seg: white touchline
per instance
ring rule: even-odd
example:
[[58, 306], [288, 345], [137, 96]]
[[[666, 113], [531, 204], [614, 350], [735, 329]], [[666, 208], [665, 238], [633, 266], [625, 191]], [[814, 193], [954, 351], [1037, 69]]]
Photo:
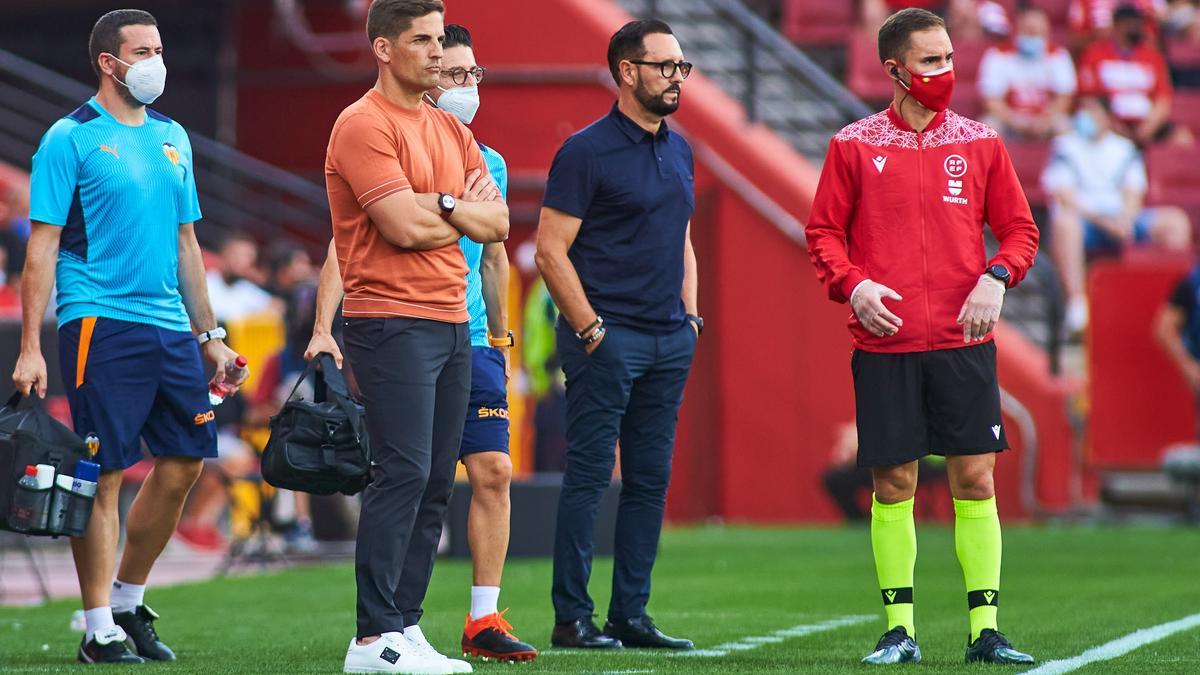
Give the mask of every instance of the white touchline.
[[1093, 662], [1111, 660], [1143, 646], [1166, 638], [1174, 634], [1200, 626], [1200, 614], [1194, 614], [1178, 620], [1139, 630], [1120, 638], [1087, 650], [1077, 656], [1066, 659], [1049, 661], [1038, 667], [1025, 672], [1025, 675], [1053, 675], [1070, 672]]
[[838, 628], [864, 623], [877, 618], [873, 615], [848, 615], [813, 624], [804, 624], [774, 631], [768, 636], [749, 636], [738, 641], [722, 644], [712, 648], [687, 652], [672, 652], [665, 655], [679, 657], [718, 657], [725, 656], [732, 652], [742, 652], [756, 649], [764, 645], [781, 642], [788, 638], [799, 637], [834, 630]]
[[[847, 615], [812, 624], [804, 624], [777, 630], [768, 635], [758, 636], [749, 636], [733, 642], [724, 643], [711, 648], [699, 649], [688, 651], [639, 651], [638, 656], [684, 657], [688, 658], [705, 657], [724, 657], [733, 652], [743, 652], [756, 649], [764, 645], [782, 642], [789, 638], [800, 637], [860, 624], [877, 619], [876, 615]], [[541, 655], [595, 654], [596, 650], [580, 649], [552, 649], [540, 652]]]

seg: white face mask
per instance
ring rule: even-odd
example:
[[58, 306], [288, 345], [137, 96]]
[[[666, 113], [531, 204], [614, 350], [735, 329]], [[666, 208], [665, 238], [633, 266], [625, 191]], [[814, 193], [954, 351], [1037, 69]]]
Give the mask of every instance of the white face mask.
[[471, 124], [480, 106], [480, 100], [478, 87], [459, 87], [451, 89], [442, 89], [442, 93], [436, 103], [438, 107], [456, 116], [465, 124]]
[[130, 66], [126, 76], [126, 81], [122, 81], [114, 75], [115, 80], [128, 88], [135, 99], [144, 104], [148, 105], [154, 102], [164, 91], [167, 71], [161, 53], [148, 59], [129, 64], [114, 56], [113, 58], [124, 65]]

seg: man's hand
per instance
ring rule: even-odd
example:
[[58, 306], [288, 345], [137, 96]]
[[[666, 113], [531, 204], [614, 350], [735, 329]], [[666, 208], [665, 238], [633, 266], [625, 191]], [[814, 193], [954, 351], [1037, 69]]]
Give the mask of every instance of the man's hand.
[[1090, 219], [1091, 221], [1122, 243], [1128, 243], [1134, 238], [1134, 219], [1123, 214], [1119, 214], [1114, 216], [1095, 216]]
[[895, 291], [883, 285], [867, 279], [859, 285], [852, 294], [851, 301], [851, 306], [860, 324], [874, 335], [881, 337], [895, 335], [903, 324], [902, 320], [886, 308], [882, 301], [886, 297], [900, 302], [903, 298]]
[[507, 383], [510, 379], [511, 375], [511, 370], [510, 347], [504, 346], [506, 347], [496, 347], [503, 357], [504, 363], [505, 382]]
[[600, 336], [599, 339], [589, 344], [585, 344], [585, 350], [588, 355], [592, 354], [606, 337], [607, 333], [606, 332]]
[[499, 198], [499, 191], [490, 175], [484, 175], [482, 171], [476, 169], [466, 176], [464, 191], [461, 198], [465, 202], [480, 202], [491, 201]]
[[957, 323], [963, 326], [964, 334], [964, 343], [983, 340], [994, 328], [999, 319], [1006, 287], [1001, 281], [985, 274], [981, 276], [975, 287], [967, 298], [957, 319]]
[[219, 339], [213, 339], [201, 345], [201, 349], [204, 355], [215, 367], [216, 371], [210, 384], [229, 384], [236, 388], [241, 386], [248, 377], [248, 369], [235, 381], [226, 381], [226, 365], [237, 358], [238, 354]]
[[1200, 392], [1200, 362], [1190, 359], [1182, 364], [1182, 370], [1185, 378], [1190, 387], [1195, 391]]
[[16, 364], [12, 378], [16, 389], [24, 395], [29, 397], [35, 390], [39, 398], [44, 398], [47, 390], [47, 366], [43, 356], [40, 351], [22, 351]]
[[339, 369], [342, 368], [343, 356], [336, 342], [331, 333], [325, 332], [314, 333], [304, 354], [305, 360], [311, 360], [317, 357], [321, 353], [326, 352], [332, 355], [336, 365]]

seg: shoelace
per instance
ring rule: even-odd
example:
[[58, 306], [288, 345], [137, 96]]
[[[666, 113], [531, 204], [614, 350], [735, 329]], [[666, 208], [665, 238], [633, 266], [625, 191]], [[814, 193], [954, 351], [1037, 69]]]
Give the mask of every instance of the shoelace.
[[992, 630], [981, 634], [980, 638], [983, 642], [983, 646], [985, 646], [989, 649], [994, 649], [1001, 647], [1012, 649], [1011, 644], [1003, 634], [998, 631]]
[[406, 637], [404, 638], [414, 649], [420, 657], [443, 659], [448, 658], [436, 650], [423, 636], [416, 640]]
[[504, 614], [510, 610], [506, 609], [500, 612], [491, 614], [479, 620], [480, 630], [487, 628], [492, 628], [500, 632], [505, 636], [512, 639], [516, 639], [512, 632], [513, 626], [504, 619]]
[[877, 650], [885, 647], [894, 646], [899, 646], [908, 638], [907, 634], [902, 632], [893, 630], [888, 632], [882, 636], [877, 646]]
[[136, 625], [140, 632], [143, 633], [143, 637], [147, 637], [152, 641], [157, 641], [160, 640], [152, 623], [153, 619], [139, 614], [138, 617], [142, 619], [142, 621], [137, 622]]

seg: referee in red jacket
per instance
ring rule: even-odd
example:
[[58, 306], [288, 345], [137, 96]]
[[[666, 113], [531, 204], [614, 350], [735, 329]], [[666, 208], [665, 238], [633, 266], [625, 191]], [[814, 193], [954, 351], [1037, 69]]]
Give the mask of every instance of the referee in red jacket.
[[[884, 74], [894, 82], [894, 100], [887, 110], [844, 127], [831, 141], [807, 228], [808, 247], [819, 278], [833, 301], [851, 303], [852, 362], [859, 436], [858, 465], [872, 468], [874, 489], [871, 540], [889, 628], [864, 663], [889, 664], [921, 660], [913, 620], [913, 577], [916, 554], [913, 508], [918, 460], [928, 454], [945, 455], [955, 514], [955, 547], [965, 576], [970, 625], [966, 662], [1033, 663], [1033, 658], [1014, 649], [997, 629], [1001, 552], [1001, 535], [993, 484], [994, 455], [1008, 447], [1002, 422], [992, 330], [999, 317], [1005, 291], [1023, 278], [1036, 256], [1039, 234], [1005, 147], [994, 129], [946, 110], [954, 84], [953, 49], [941, 18], [922, 9], [905, 9], [889, 17], [878, 33], [878, 48]], [[1002, 244], [996, 256], [987, 260], [982, 233], [986, 222]]]

